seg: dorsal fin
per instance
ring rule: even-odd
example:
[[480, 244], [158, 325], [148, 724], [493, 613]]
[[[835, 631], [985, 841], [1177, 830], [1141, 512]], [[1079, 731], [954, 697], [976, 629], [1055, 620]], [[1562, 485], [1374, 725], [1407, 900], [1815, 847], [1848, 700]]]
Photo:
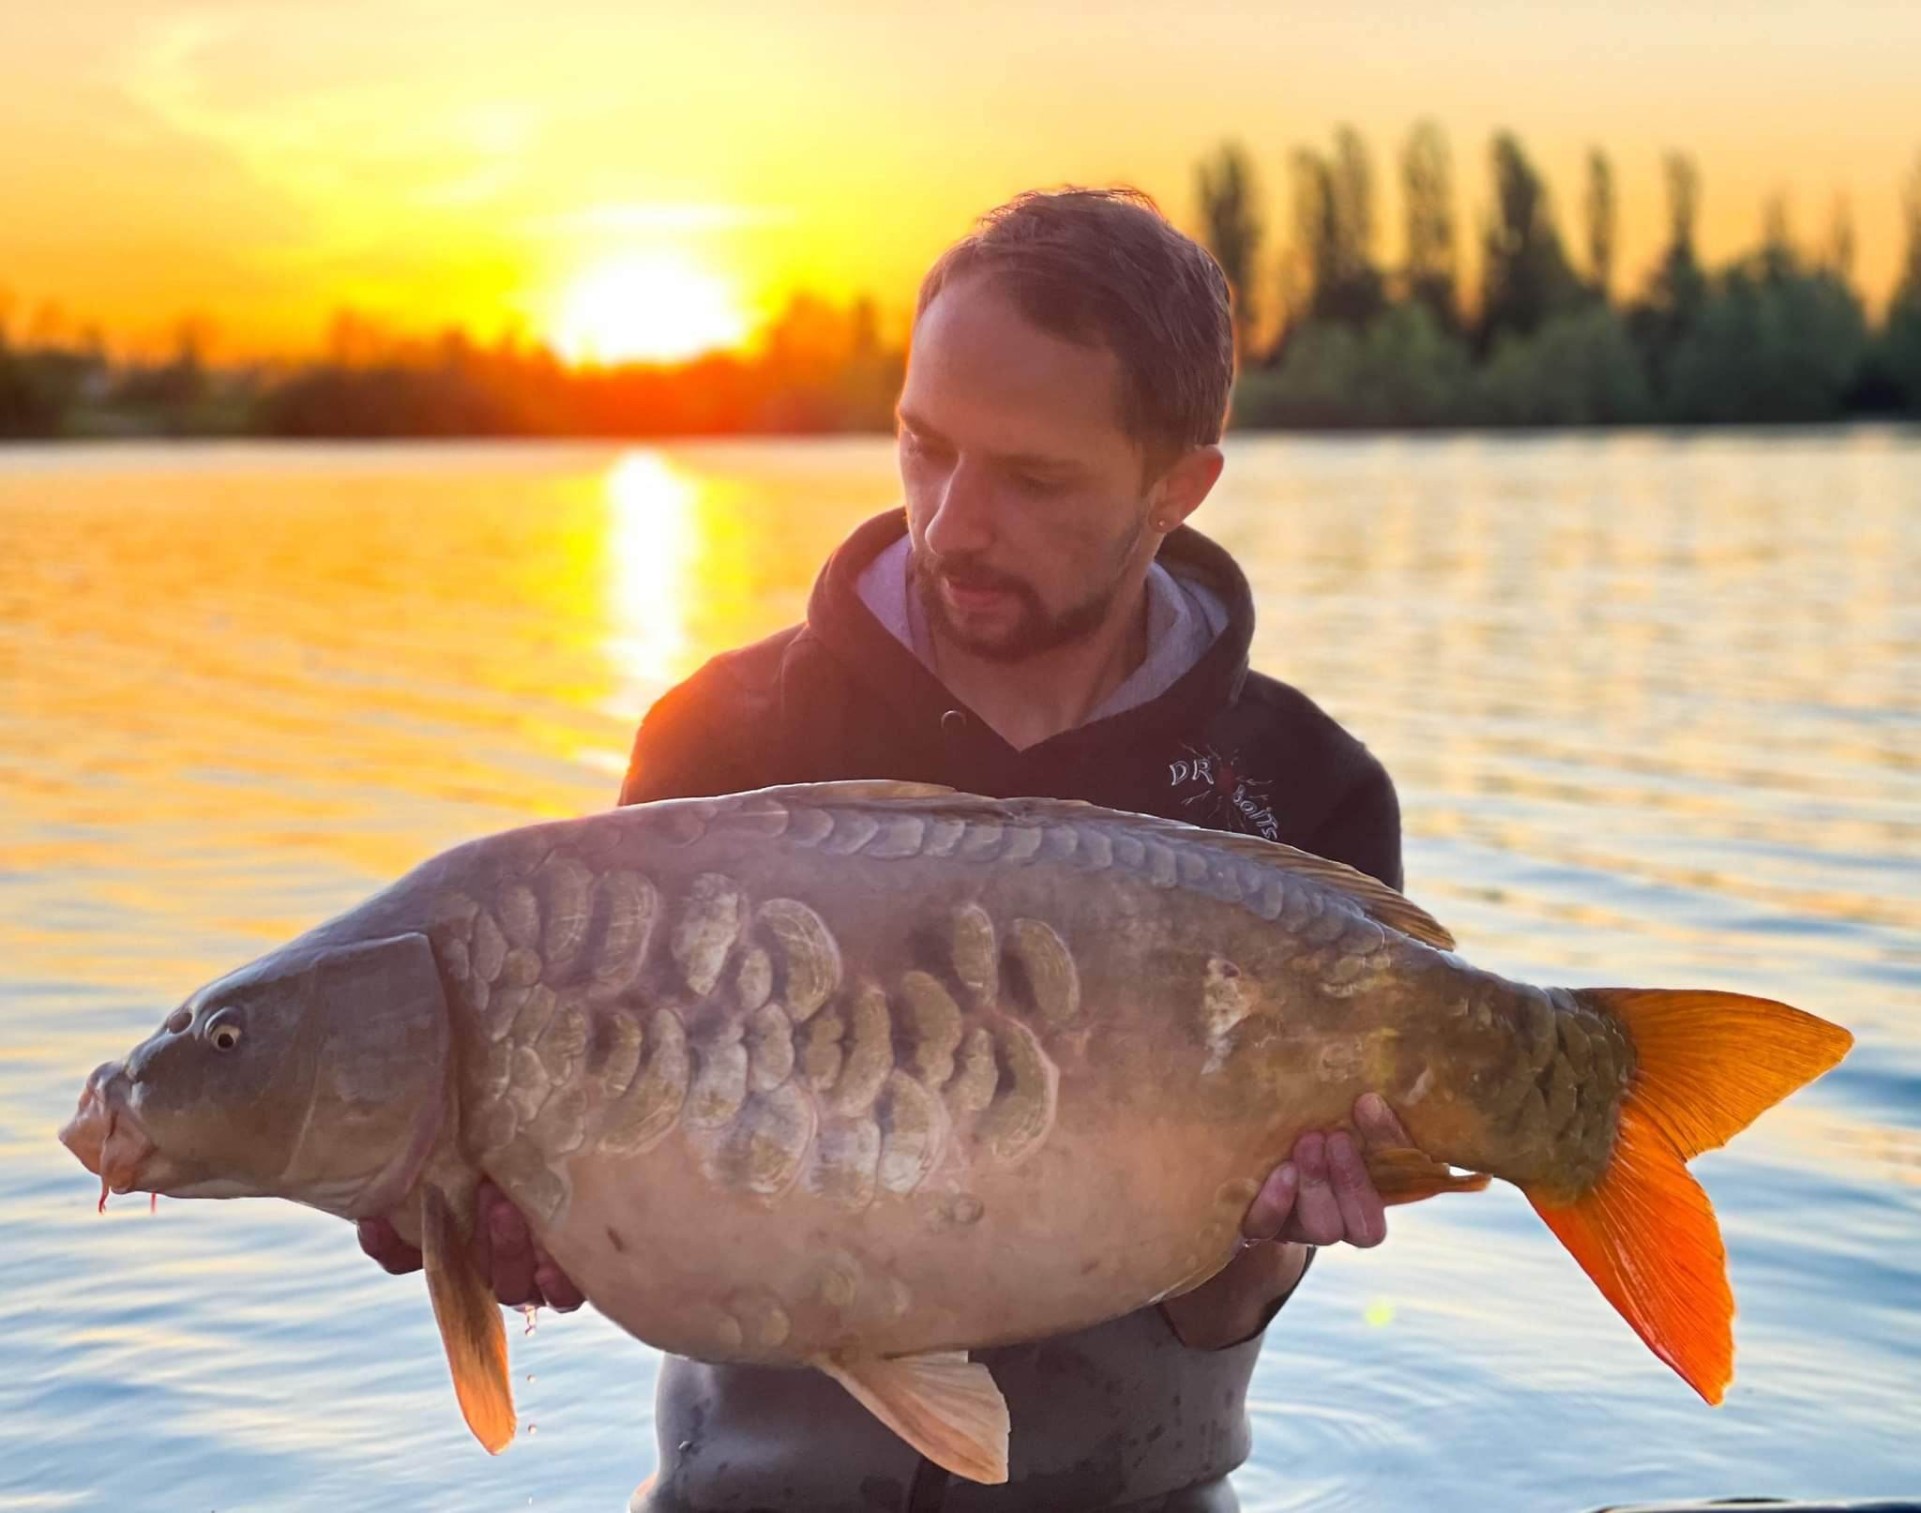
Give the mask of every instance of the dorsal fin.
[[952, 814], [962, 819], [1031, 819], [1043, 823], [1097, 822], [1146, 830], [1163, 840], [1215, 849], [1311, 880], [1348, 897], [1374, 921], [1440, 950], [1454, 950], [1456, 942], [1449, 931], [1405, 895], [1347, 865], [1259, 837], [1218, 831], [1170, 819], [1115, 810], [1078, 800], [1032, 797], [993, 799], [931, 784], [862, 779], [771, 787], [757, 792], [783, 803], [813, 805], [895, 803]]
[[779, 785], [756, 791], [786, 802], [800, 802], [818, 805], [859, 802], [957, 797], [970, 798], [989, 804], [1001, 802], [966, 794], [945, 785], [881, 779], [837, 780], [804, 784]]
[[1457, 944], [1449, 931], [1411, 899], [1380, 881], [1345, 864], [1280, 843], [1251, 836], [1214, 832], [1169, 821], [1158, 822], [1184, 830], [1195, 844], [1217, 844], [1235, 854], [1314, 880], [1350, 898], [1378, 923], [1442, 950], [1452, 951]]

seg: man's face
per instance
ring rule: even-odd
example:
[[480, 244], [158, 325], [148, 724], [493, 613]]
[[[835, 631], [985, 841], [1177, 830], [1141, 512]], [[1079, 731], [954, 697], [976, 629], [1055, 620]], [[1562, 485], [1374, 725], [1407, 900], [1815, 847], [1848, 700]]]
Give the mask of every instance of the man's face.
[[899, 463], [907, 507], [913, 581], [936, 634], [979, 657], [1015, 662], [1085, 637], [1104, 621], [1129, 574], [1143, 568], [1159, 540], [1146, 529], [1150, 499], [1140, 446], [1120, 428], [1120, 364], [1111, 350], [1075, 344], [1037, 328], [988, 281], [972, 276], [947, 286], [918, 321], [899, 407]]

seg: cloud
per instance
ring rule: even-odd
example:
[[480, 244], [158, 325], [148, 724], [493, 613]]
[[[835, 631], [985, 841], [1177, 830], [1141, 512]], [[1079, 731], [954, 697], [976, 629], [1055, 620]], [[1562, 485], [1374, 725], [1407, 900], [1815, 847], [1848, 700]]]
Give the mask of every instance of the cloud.
[[435, 98], [406, 70], [356, 68], [352, 50], [322, 59], [318, 37], [309, 51], [269, 14], [199, 11], [166, 17], [148, 30], [120, 73], [125, 94], [177, 132], [220, 146], [260, 179], [341, 221], [380, 224], [407, 206], [426, 210], [482, 204], [510, 187], [541, 124], [531, 104], [472, 91], [464, 98]]

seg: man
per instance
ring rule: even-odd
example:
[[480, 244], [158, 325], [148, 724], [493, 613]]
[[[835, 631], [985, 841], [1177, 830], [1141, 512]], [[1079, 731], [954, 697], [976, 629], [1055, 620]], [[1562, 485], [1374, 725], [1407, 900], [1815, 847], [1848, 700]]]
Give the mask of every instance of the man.
[[[714, 660], [658, 702], [639, 730], [622, 803], [861, 776], [932, 782], [989, 795], [1066, 797], [1265, 835], [1348, 863], [1398, 888], [1401, 875], [1397, 800], [1381, 765], [1298, 691], [1247, 670], [1253, 615], [1248, 585], [1228, 555], [1183, 524], [1216, 483], [1233, 363], [1229, 292], [1219, 266], [1137, 194], [1075, 191], [1020, 196], [941, 257], [923, 284], [899, 412], [899, 460], [907, 509], [866, 523], [825, 564], [802, 625]], [[1225, 1477], [1249, 1452], [1244, 1399], [1265, 1326], [1302, 1277], [1314, 1244], [1378, 1244], [1385, 1220], [1354, 1135], [1307, 1133], [1261, 1188], [1243, 1223], [1249, 1243], [1218, 1277], [1187, 1295], [1076, 1335], [980, 1353], [1008, 1401], [1013, 1428], [1009, 1484], [977, 1487], [924, 1462], [822, 1374], [666, 1361], [659, 1386], [660, 1471], [632, 1504], [647, 1513], [741, 1509], [1222, 1510], [1237, 1506]], [[488, 1188], [479, 1240], [502, 1302], [579, 1306], [579, 1293], [534, 1245], [516, 1212]], [[1370, 1140], [1408, 1144], [1393, 1114], [1371, 1097], [1355, 1108], [1355, 1129]], [[363, 1225], [363, 1244], [393, 1270], [418, 1264], [383, 1224]]]

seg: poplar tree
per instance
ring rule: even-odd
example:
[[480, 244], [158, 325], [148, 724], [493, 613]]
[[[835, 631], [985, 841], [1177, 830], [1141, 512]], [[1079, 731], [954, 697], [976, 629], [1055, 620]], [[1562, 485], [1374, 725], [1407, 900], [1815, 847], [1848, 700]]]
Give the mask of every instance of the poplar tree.
[[1588, 155], [1585, 207], [1588, 276], [1590, 284], [1604, 303], [1609, 300], [1612, 288], [1616, 240], [1617, 208], [1613, 173], [1610, 161], [1603, 150], [1595, 147]]
[[1307, 314], [1311, 320], [1363, 328], [1382, 312], [1386, 305], [1384, 280], [1374, 257], [1373, 175], [1368, 153], [1358, 133], [1345, 125], [1337, 132], [1333, 153], [1326, 157], [1309, 148], [1296, 149], [1293, 161], [1295, 255], [1301, 267]]
[[1428, 308], [1445, 331], [1459, 328], [1456, 235], [1450, 155], [1445, 137], [1436, 123], [1425, 119], [1412, 129], [1400, 156], [1405, 219], [1405, 260], [1403, 274], [1406, 296]]
[[1880, 341], [1880, 364], [1895, 393], [1911, 413], [1921, 416], [1921, 155], [1916, 161], [1903, 190], [1902, 205], [1905, 244], [1901, 270]]
[[1224, 142], [1211, 160], [1203, 160], [1197, 167], [1197, 189], [1206, 244], [1222, 267], [1232, 292], [1237, 353], [1243, 365], [1250, 361], [1257, 310], [1252, 285], [1263, 230], [1256, 204], [1257, 195], [1252, 166], [1246, 151], [1237, 142]]
[[1513, 133], [1499, 133], [1491, 146], [1495, 201], [1484, 234], [1483, 289], [1480, 336], [1484, 352], [1500, 337], [1532, 335], [1553, 313], [1573, 305], [1579, 284], [1569, 264], [1553, 217], [1547, 187]]
[[1708, 282], [1695, 246], [1701, 191], [1700, 176], [1691, 158], [1682, 153], [1669, 153], [1662, 162], [1667, 202], [1667, 234], [1664, 248], [1643, 296], [1628, 313], [1629, 328], [1646, 361], [1658, 397], [1665, 399], [1674, 353], [1699, 323], [1708, 298]]

